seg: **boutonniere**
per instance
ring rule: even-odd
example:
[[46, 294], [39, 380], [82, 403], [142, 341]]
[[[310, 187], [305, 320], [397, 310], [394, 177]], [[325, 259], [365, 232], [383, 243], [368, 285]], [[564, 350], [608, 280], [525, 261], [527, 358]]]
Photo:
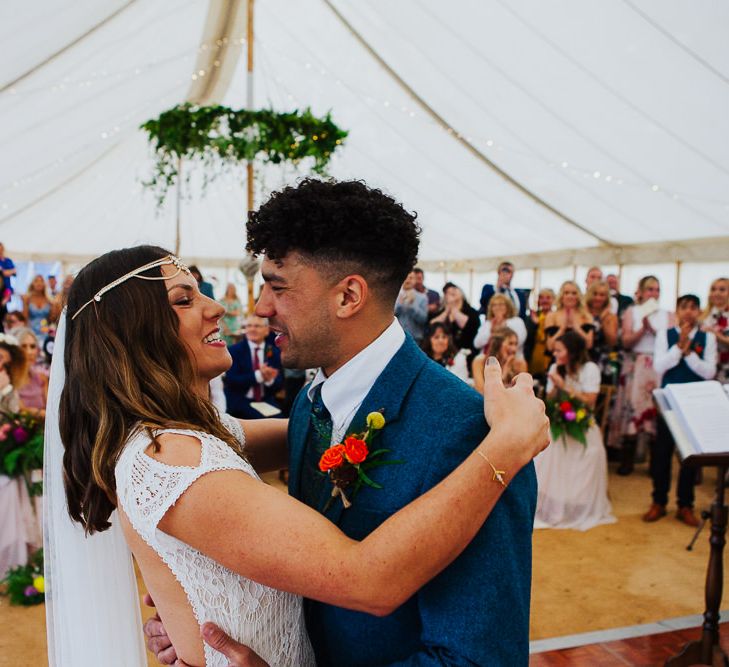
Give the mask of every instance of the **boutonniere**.
[[266, 346], [265, 353], [265, 358], [269, 360], [273, 358], [274, 355], [273, 350], [270, 346]]
[[727, 317], [723, 315], [719, 315], [721, 316], [717, 316], [717, 325], [722, 329], [726, 329], [729, 322], [728, 321]]
[[[401, 464], [405, 461], [394, 460], [390, 461], [382, 460], [382, 456], [391, 450], [385, 449], [370, 451], [373, 440], [386, 423], [382, 412], [372, 412], [367, 415], [365, 432], [346, 435], [343, 443], [335, 444], [324, 451], [319, 462], [319, 469], [328, 475], [333, 485], [331, 496], [323, 511], [326, 512], [336, 498], [340, 497], [345, 509], [350, 507], [359, 489], [364, 485], [377, 489], [383, 489], [381, 485], [371, 479], [367, 474], [367, 470], [384, 465]], [[351, 497], [346, 497], [351, 487]]]
[[692, 341], [691, 347], [690, 349], [697, 353], [700, 356], [703, 351], [703, 346], [697, 343], [693, 342]]

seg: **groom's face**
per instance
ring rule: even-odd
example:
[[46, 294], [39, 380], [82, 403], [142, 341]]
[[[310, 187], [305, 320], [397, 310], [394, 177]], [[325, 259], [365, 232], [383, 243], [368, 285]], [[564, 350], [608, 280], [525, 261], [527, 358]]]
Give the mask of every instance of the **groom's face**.
[[335, 290], [316, 268], [302, 261], [302, 257], [293, 251], [280, 260], [264, 259], [261, 268], [264, 285], [255, 309], [255, 315], [268, 319], [270, 328], [276, 335], [275, 343], [280, 348], [282, 364], [286, 367], [304, 369], [329, 366], [336, 357], [335, 353], [338, 337], [335, 301]]

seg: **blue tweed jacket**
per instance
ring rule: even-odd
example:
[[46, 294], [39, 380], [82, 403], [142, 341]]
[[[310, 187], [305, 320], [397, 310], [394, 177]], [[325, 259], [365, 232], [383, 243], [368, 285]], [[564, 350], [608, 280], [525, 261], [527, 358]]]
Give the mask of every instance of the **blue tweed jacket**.
[[[393, 613], [382, 618], [307, 600], [307, 624], [319, 667], [393, 665], [527, 665], [531, 572], [531, 534], [536, 501], [536, 478], [533, 464], [528, 465], [514, 479], [471, 544], [458, 559]], [[361, 488], [352, 507], [344, 511], [338, 501], [325, 514], [349, 536], [360, 541], [396, 511], [435, 485], [463, 460], [483, 438], [487, 430], [480, 396], [455, 376], [428, 359], [409, 336], [369, 392], [347, 432], [363, 430], [367, 413], [383, 408], [387, 424], [378, 437], [377, 446], [391, 449], [387, 456], [406, 461], [403, 465], [384, 466], [370, 470], [371, 475], [384, 489]], [[290, 460], [289, 493], [300, 498], [301, 476], [304, 471], [304, 451], [309, 425], [310, 403], [304, 390], [300, 392], [293, 406], [289, 428]], [[332, 489], [327, 479], [317, 507], [321, 512]]]

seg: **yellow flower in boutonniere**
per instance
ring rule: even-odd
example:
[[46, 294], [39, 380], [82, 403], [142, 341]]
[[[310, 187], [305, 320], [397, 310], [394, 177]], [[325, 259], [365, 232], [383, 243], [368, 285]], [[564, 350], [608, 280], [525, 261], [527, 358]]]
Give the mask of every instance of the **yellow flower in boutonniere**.
[[583, 409], [578, 409], [576, 413], [576, 422], [580, 422], [585, 419], [586, 415], [587, 417], [587, 412]]
[[367, 415], [366, 422], [367, 427], [376, 430], [382, 429], [385, 425], [385, 419], [381, 412], [372, 412]]

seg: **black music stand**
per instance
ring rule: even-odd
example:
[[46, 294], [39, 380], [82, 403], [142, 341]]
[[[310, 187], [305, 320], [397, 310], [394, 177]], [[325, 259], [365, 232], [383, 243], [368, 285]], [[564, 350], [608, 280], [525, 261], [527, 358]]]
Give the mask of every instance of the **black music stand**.
[[692, 665], [710, 665], [714, 667], [729, 667], [729, 660], [719, 645], [719, 609], [721, 602], [723, 586], [723, 552], [726, 541], [727, 517], [728, 509], [725, 503], [725, 480], [729, 464], [729, 453], [698, 454], [671, 408], [661, 390], [657, 389], [653, 392], [658, 411], [664, 419], [676, 443], [676, 450], [683, 463], [694, 466], [717, 466], [717, 478], [715, 496], [710, 509], [711, 528], [710, 543], [710, 551], [705, 590], [705, 599], [706, 603], [701, 639], [687, 643], [679, 654], [668, 659], [664, 667], [688, 667]]

